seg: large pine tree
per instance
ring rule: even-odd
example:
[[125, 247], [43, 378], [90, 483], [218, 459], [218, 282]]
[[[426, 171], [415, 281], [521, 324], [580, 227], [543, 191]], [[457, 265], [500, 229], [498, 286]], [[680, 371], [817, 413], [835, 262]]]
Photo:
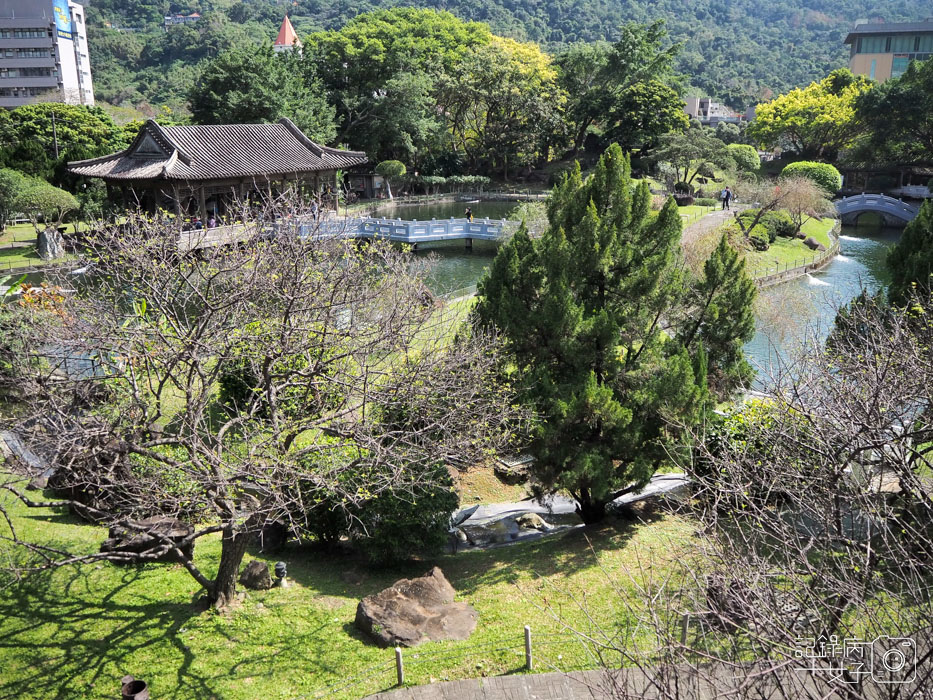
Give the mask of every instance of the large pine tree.
[[[633, 186], [629, 158], [614, 145], [602, 157], [592, 176], [583, 181], [578, 168], [555, 189], [548, 206], [549, 227], [541, 239], [532, 241], [523, 226], [500, 251], [481, 286], [476, 313], [482, 323], [499, 328], [511, 352], [513, 372], [524, 402], [538, 414], [531, 450], [535, 458], [535, 476], [544, 490], [566, 490], [577, 500], [580, 516], [587, 523], [603, 519], [608, 504], [623, 493], [643, 486], [679, 442], [678, 426], [698, 421], [710, 404], [707, 382], [707, 362], [722, 375], [724, 366], [744, 361], [740, 350], [754, 293], [742, 266], [726, 251], [718, 251], [703, 280], [684, 280], [679, 263], [681, 220], [673, 199], [654, 217], [647, 182]], [[721, 337], [737, 329], [741, 336], [738, 346]], [[717, 333], [714, 326], [728, 322], [730, 330]]]

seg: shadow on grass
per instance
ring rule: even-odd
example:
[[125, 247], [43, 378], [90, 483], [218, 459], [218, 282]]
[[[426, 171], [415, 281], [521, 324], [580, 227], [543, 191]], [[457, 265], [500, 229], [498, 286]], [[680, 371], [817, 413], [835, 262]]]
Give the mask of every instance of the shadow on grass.
[[[207, 698], [214, 694], [209, 679], [197, 676], [190, 670], [195, 657], [177, 634], [182, 626], [196, 611], [192, 604], [152, 601], [134, 605], [115, 602], [115, 597], [125, 588], [139, 584], [140, 570], [132, 566], [124, 570], [118, 584], [102, 596], [89, 586], [85, 568], [56, 571], [53, 584], [51, 571], [36, 574], [4, 591], [0, 606], [4, 629], [0, 644], [7, 657], [22, 659], [22, 667], [14, 674], [0, 672], [0, 699], [31, 697], [54, 698], [85, 697], [88, 684], [96, 687], [95, 695], [117, 696], [122, 675], [129, 673], [145, 679], [148, 669], [126, 667], [125, 657], [153, 645], [169, 644], [183, 659], [177, 670], [177, 685], [172, 696], [183, 698]], [[106, 634], [95, 637], [90, 630], [106, 628]]]

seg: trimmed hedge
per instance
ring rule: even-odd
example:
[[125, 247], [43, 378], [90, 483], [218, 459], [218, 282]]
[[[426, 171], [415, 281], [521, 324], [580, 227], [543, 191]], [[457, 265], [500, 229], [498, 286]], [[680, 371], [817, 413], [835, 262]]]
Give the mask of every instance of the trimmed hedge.
[[811, 180], [827, 192], [830, 196], [835, 195], [842, 185], [842, 177], [838, 170], [830, 164], [810, 161], [799, 161], [788, 165], [781, 171], [781, 177], [804, 177]]

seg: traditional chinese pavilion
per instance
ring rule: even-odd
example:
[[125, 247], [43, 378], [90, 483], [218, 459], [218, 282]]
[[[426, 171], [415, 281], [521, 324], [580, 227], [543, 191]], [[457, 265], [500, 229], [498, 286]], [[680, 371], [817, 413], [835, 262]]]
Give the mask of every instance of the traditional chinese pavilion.
[[69, 162], [68, 171], [77, 175], [100, 178], [123, 191], [125, 202], [150, 210], [163, 208], [179, 215], [199, 214], [205, 221], [210, 213], [224, 213], [231, 202], [246, 200], [258, 193], [264, 196], [291, 190], [304, 199], [316, 198], [325, 206], [334, 207], [337, 188], [337, 171], [367, 163], [366, 153], [329, 148], [312, 142], [287, 118], [276, 123], [184, 126], [161, 126], [151, 119], [145, 123], [132, 143], [126, 150], [90, 160]]

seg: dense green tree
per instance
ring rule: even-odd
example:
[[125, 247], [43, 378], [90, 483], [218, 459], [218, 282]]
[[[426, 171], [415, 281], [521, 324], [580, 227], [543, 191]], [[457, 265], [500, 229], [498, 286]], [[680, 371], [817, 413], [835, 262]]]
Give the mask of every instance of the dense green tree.
[[397, 182], [401, 178], [406, 174], [407, 169], [404, 163], [396, 160], [386, 160], [377, 164], [375, 169], [376, 173], [383, 177], [385, 184], [385, 188], [386, 194], [389, 199], [393, 198], [391, 186], [393, 181]]
[[891, 276], [888, 294], [892, 303], [900, 305], [908, 303], [915, 294], [924, 299], [930, 299], [933, 292], [933, 201], [928, 200], [923, 205], [918, 215], [905, 229], [899, 241], [888, 254], [887, 263]]
[[683, 288], [675, 272], [681, 229], [676, 203], [670, 200], [656, 217], [652, 215], [647, 183], [633, 189], [628, 158], [616, 144], [603, 155], [593, 175], [583, 182], [578, 168], [556, 188], [548, 206], [549, 227], [540, 240], [531, 240], [523, 228], [499, 251], [488, 274], [481, 283], [476, 314], [483, 323], [496, 326], [507, 341], [521, 398], [541, 416], [533, 434], [534, 473], [544, 489], [567, 489], [577, 501], [579, 513], [586, 523], [603, 518], [608, 503], [627, 490], [646, 483], [678, 439], [671, 423], [696, 421], [707, 401], [704, 364], [702, 351], [692, 358], [683, 344], [662, 328]]
[[837, 69], [821, 81], [811, 83], [807, 88], [797, 88], [767, 103], [758, 106], [755, 119], [748, 127], [748, 134], [761, 145], [768, 148], [783, 144], [803, 156], [834, 159], [839, 151], [852, 145], [862, 129], [855, 112], [856, 99], [870, 91], [873, 83], [863, 76], [855, 76], [847, 69]]
[[549, 57], [536, 45], [494, 36], [488, 44], [475, 47], [442, 83], [439, 98], [439, 105], [454, 148], [463, 152], [473, 172], [498, 172], [508, 179], [510, 173], [547, 155], [547, 149], [555, 132], [561, 129], [560, 113], [565, 97], [557, 82], [557, 74]]
[[830, 196], [834, 196], [842, 186], [842, 176], [834, 166], [828, 163], [805, 161], [798, 161], [785, 166], [781, 173], [781, 178], [789, 178], [802, 177], [812, 181], [822, 189], [824, 193]]
[[56, 225], [61, 222], [67, 213], [78, 209], [80, 205], [76, 198], [70, 193], [54, 186], [38, 178], [27, 178], [23, 186], [13, 200], [12, 208], [29, 216], [38, 231], [41, 220], [45, 226]]
[[732, 166], [734, 162], [725, 144], [703, 127], [693, 126], [685, 132], [670, 132], [660, 137], [658, 146], [652, 151], [652, 158], [656, 161], [670, 164], [675, 170], [679, 181], [689, 184], [700, 174], [716, 166], [723, 168]]
[[[756, 149], [752, 146], [746, 144], [734, 143], [730, 143], [727, 147], [727, 151], [740, 171], [752, 173], [758, 171], [761, 165], [760, 158]], [[721, 139], [717, 134], [717, 138]]]
[[21, 172], [7, 168], [0, 168], [0, 231], [4, 230], [7, 221], [11, 214], [16, 213], [15, 201], [19, 194], [26, 187], [27, 179]]
[[299, 59], [288, 54], [276, 55], [269, 44], [258, 48], [226, 50], [208, 64], [200, 79], [192, 88], [189, 96], [193, 118], [197, 123], [208, 124], [272, 122], [287, 116], [313, 140], [326, 143], [333, 140], [335, 133], [333, 109], [328, 105], [314, 79], [297, 69]]
[[859, 97], [856, 103], [857, 117], [864, 126], [867, 137], [866, 142], [856, 155], [854, 159], [876, 164], [880, 163], [901, 164], [922, 163], [927, 164], [933, 162], [933, 59], [922, 62], [913, 61], [903, 75], [896, 79], [890, 80]]
[[667, 134], [681, 134], [689, 125], [689, 119], [685, 113], [683, 101], [673, 87], [656, 81], [647, 81], [635, 84], [618, 94], [608, 114], [609, 118], [606, 125], [606, 136], [619, 144], [628, 151], [638, 149], [645, 151], [655, 146]]
[[672, 66], [681, 45], [665, 45], [667, 33], [661, 20], [648, 25], [628, 23], [621, 28], [620, 37], [614, 44], [599, 42], [591, 45], [576, 44], [557, 56], [555, 60], [560, 69], [561, 84], [569, 96], [567, 117], [572, 134], [572, 150], [579, 151], [589, 127], [600, 124], [608, 137], [628, 149], [641, 146], [645, 141], [652, 141], [667, 131], [685, 129], [688, 123], [679, 94], [679, 86]]
[[753, 338], [755, 330], [754, 303], [758, 290], [745, 269], [745, 264], [723, 234], [718, 245], [704, 265], [703, 276], [694, 283], [687, 298], [688, 319], [679, 339], [688, 349], [700, 346], [707, 359], [709, 385], [720, 399], [725, 399], [738, 388], [747, 386], [755, 372], [744, 357], [743, 346]]
[[395, 8], [358, 15], [337, 31], [317, 32], [306, 38], [304, 55], [322, 79], [329, 98], [336, 107], [340, 141], [367, 151], [373, 159], [405, 158], [417, 152], [437, 137], [439, 126], [433, 84], [451, 72], [473, 48], [487, 44], [491, 37], [488, 25], [460, 20], [450, 13], [408, 8]]

